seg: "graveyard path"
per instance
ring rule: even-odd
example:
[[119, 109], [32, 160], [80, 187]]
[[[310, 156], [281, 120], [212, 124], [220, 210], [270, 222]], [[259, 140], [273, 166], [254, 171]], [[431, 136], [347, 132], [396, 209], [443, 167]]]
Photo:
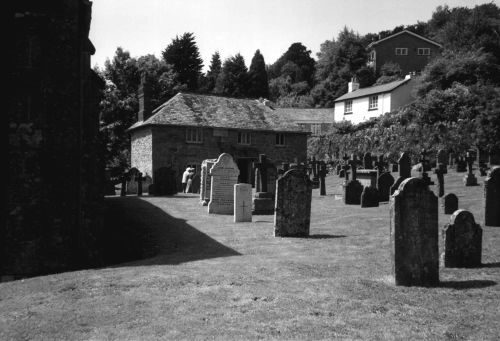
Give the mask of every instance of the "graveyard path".
[[[313, 190], [310, 238], [273, 238], [273, 215], [254, 216], [252, 223], [233, 223], [233, 216], [209, 215], [206, 207], [199, 205], [197, 195], [181, 194], [170, 197], [107, 197], [108, 218], [104, 233], [107, 267], [51, 275], [0, 284], [0, 339], [31, 339], [96, 340], [219, 339], [229, 340], [268, 339], [298, 340], [309, 339], [419, 339], [432, 340], [455, 339], [494, 340], [500, 333], [498, 301], [500, 294], [500, 228], [483, 227], [483, 267], [471, 269], [440, 269], [441, 285], [436, 288], [397, 287], [392, 284], [389, 242], [389, 204], [383, 203], [375, 209], [346, 205], [335, 195], [341, 194], [341, 179], [331, 174], [327, 179], [327, 196], [320, 197], [318, 190]], [[471, 211], [482, 227], [482, 187], [467, 188], [462, 185], [463, 173], [450, 172], [445, 178], [446, 192], [452, 191], [459, 197], [460, 207]], [[439, 225], [443, 226], [450, 219], [440, 208]]]

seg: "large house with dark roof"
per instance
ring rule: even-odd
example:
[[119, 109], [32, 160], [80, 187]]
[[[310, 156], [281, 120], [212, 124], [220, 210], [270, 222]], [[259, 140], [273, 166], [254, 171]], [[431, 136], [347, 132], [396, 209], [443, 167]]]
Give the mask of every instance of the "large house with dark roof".
[[384, 64], [390, 62], [398, 64], [404, 74], [413, 73], [420, 73], [432, 58], [440, 54], [442, 45], [432, 40], [407, 30], [404, 30], [374, 42], [368, 45], [368, 49], [370, 52], [368, 65], [374, 68], [375, 72], [378, 74]]
[[373, 86], [364, 88], [360, 88], [355, 79], [349, 83], [349, 92], [335, 99], [335, 121], [348, 120], [355, 124], [365, 121], [371, 118], [380, 116], [386, 113], [397, 109], [402, 106], [414, 101], [413, 89], [416, 81], [409, 75], [405, 79], [392, 82], [386, 84]]
[[305, 162], [307, 155], [307, 138], [310, 132], [305, 131], [281, 110], [275, 109], [258, 100], [229, 98], [211, 95], [179, 93], [150, 113], [147, 112], [148, 102], [144, 97], [144, 91], [140, 88], [139, 93], [140, 108], [138, 121], [128, 129], [131, 136], [131, 166], [137, 168], [146, 176], [151, 176], [154, 184], [154, 171], [164, 167], [172, 167], [179, 178], [187, 165], [200, 166], [203, 160], [216, 158], [224, 152], [232, 155], [240, 170], [240, 181], [251, 183], [252, 162], [258, 160], [259, 154], [264, 154], [277, 165], [283, 162]]

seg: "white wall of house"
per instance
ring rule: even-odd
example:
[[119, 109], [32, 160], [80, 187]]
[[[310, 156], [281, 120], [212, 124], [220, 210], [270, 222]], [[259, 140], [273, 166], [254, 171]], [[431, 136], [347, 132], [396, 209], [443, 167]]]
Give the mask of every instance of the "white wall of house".
[[369, 109], [369, 96], [365, 97], [357, 98], [352, 99], [352, 113], [348, 114], [345, 113], [345, 101], [340, 101], [335, 103], [335, 121], [348, 120], [355, 124], [365, 121], [373, 117], [377, 117], [387, 112], [391, 111], [391, 93], [381, 93], [377, 94], [378, 98], [378, 105], [377, 109]]

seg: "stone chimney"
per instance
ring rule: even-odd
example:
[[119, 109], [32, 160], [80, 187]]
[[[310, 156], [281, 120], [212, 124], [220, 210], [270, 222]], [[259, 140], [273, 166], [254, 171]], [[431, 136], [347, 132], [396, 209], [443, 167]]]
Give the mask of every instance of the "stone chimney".
[[348, 91], [349, 93], [355, 91], [359, 89], [359, 83], [356, 77], [352, 77], [351, 82], [348, 83]]
[[152, 115], [152, 111], [150, 99], [150, 88], [147, 79], [146, 73], [141, 73], [141, 80], [138, 91], [139, 108], [138, 117], [138, 121], [144, 121], [148, 119]]

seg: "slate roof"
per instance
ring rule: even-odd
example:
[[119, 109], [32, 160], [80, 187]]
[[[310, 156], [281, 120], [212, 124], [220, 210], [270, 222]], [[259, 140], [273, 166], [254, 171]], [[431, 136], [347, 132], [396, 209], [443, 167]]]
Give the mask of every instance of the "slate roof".
[[306, 108], [276, 108], [276, 112], [281, 115], [285, 115], [288, 119], [297, 123], [334, 123], [334, 108], [316, 108], [312, 109]]
[[254, 99], [240, 99], [208, 95], [184, 93], [179, 93], [154, 110], [152, 116], [146, 120], [137, 122], [128, 129], [129, 132], [144, 126], [182, 126], [205, 127], [268, 131], [305, 133], [299, 126], [280, 110], [273, 109]]
[[425, 41], [435, 45], [441, 48], [443, 46], [442, 45], [432, 40], [407, 30], [404, 30], [399, 32], [379, 40], [371, 43], [368, 45], [368, 49], [380, 43], [393, 38], [399, 35], [404, 34], [409, 34], [418, 38]]
[[345, 94], [335, 99], [335, 102], [351, 99], [363, 97], [376, 94], [390, 92], [400, 86], [412, 80], [410, 78], [406, 79], [392, 82], [386, 84], [373, 86], [359, 89]]

